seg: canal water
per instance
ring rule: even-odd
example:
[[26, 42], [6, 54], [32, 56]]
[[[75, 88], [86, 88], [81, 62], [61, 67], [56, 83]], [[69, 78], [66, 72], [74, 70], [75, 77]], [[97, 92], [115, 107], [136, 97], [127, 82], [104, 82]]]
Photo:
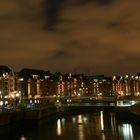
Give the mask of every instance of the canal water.
[[9, 130], [5, 131], [4, 130], [0, 132], [0, 140], [140, 140], [140, 124], [135, 122], [134, 120], [128, 120], [130, 121], [124, 120], [118, 120], [114, 112], [106, 112], [100, 111], [98, 112], [81, 114], [68, 116], [51, 121], [50, 122], [44, 121], [35, 125], [28, 125], [28, 127], [23, 125], [17, 128], [9, 128]]

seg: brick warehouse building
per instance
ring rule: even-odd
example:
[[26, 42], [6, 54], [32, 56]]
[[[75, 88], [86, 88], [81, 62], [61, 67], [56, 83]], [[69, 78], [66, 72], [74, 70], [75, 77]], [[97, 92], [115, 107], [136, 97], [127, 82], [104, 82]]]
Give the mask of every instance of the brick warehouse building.
[[39, 97], [54, 96], [98, 96], [98, 95], [102, 96], [106, 96], [110, 95], [114, 92], [117, 96], [126, 97], [126, 96], [133, 97], [139, 97], [140, 95], [140, 73], [135, 76], [126, 75], [124, 76], [118, 76], [106, 77], [103, 75], [99, 75], [87, 76], [83, 74], [73, 74], [69, 73], [67, 74], [63, 74], [59, 72], [57, 72], [53, 74], [48, 71], [41, 70], [35, 69], [31, 69], [25, 68], [18, 72], [14, 72], [13, 69], [7, 66], [1, 65], [0, 68], [0, 101], [5, 100], [16, 98], [24, 98], [22, 97], [29, 98]]

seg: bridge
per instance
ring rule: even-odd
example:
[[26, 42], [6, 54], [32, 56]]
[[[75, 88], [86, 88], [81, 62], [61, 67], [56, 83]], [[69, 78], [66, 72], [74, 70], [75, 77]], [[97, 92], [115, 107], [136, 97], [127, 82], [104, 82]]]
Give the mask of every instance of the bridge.
[[22, 101], [23, 102], [26, 104], [38, 104], [43, 105], [49, 103], [54, 103], [58, 102], [57, 103], [61, 102], [61, 104], [74, 104], [78, 103], [79, 105], [85, 103], [93, 104], [96, 103], [116, 103], [116, 98], [111, 96], [84, 96], [78, 97], [62, 96], [46, 96], [46, 97], [30, 98], [23, 98]]
[[[8, 109], [11, 109], [16, 108], [20, 106], [24, 106], [24, 108], [29, 109], [33, 109], [45, 106], [47, 106], [51, 105], [57, 107], [57, 108], [62, 107], [68, 107], [66, 108], [75, 107], [87, 107], [85, 108], [92, 107], [121, 107], [130, 106], [136, 103], [136, 101], [134, 100], [128, 99], [130, 100], [118, 100], [115, 94], [110, 94], [106, 95], [106, 96], [102, 94], [103, 95], [97, 94], [98, 95], [86, 96], [79, 95], [75, 96], [55, 96], [57, 95], [49, 96], [42, 96], [44, 97], [37, 96], [29, 98], [25, 97], [24, 97], [17, 103], [16, 99], [12, 105], [6, 105], [2, 108]], [[4, 109], [0, 109], [2, 110]]]
[[[78, 97], [74, 97], [48, 96], [50, 97], [45, 97], [27, 98], [23, 98], [21, 103], [16, 106], [12, 106], [7, 108], [9, 111], [6, 110], [6, 113], [4, 113], [6, 108], [0, 112], [0, 116], [1, 120], [0, 125], [6, 124], [13, 120], [13, 116], [15, 121], [16, 122], [24, 120], [30, 121], [33, 120], [38, 120], [42, 118], [60, 117], [64, 115], [69, 115], [73, 114], [86, 113], [92, 111], [112, 111], [117, 112], [116, 107], [121, 108], [121, 112], [126, 114], [127, 113], [140, 114], [139, 107], [140, 107], [138, 103], [138, 106], [132, 106], [135, 105], [137, 101], [139, 103], [140, 101], [132, 100], [116, 100], [116, 98], [112, 97], [103, 97], [99, 96], [95, 97], [96, 96]], [[22, 109], [20, 105], [24, 105]], [[129, 108], [129, 113], [128, 111]]]
[[27, 109], [31, 109], [36, 108], [43, 106], [47, 106], [51, 105], [56, 107], [58, 111], [70, 111], [72, 114], [72, 110], [74, 112], [82, 110], [88, 111], [89, 110], [110, 110], [115, 111], [117, 107], [117, 109], [118, 111], [121, 107], [121, 110], [125, 112], [126, 110], [130, 110], [128, 108], [140, 101], [138, 100], [117, 100], [115, 97], [111, 96], [88, 96], [74, 97], [66, 96], [68, 97], [60, 96], [48, 96], [50, 97], [40, 98], [25, 98], [24, 100], [25, 106], [26, 104]]

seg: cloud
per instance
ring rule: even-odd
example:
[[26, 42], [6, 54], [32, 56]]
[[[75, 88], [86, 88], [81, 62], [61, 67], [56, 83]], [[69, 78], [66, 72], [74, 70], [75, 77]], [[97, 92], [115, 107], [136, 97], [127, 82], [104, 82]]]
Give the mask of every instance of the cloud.
[[[138, 0], [92, 0], [76, 0], [58, 1], [62, 3], [53, 7], [54, 3], [49, 3], [52, 7], [49, 12], [44, 9], [49, 5], [44, 5], [45, 0], [21, 0], [17, 1], [13, 0], [2, 0], [0, 7], [0, 56], [0, 63], [10, 64], [12, 66], [16, 69], [27, 66], [28, 67], [34, 67], [45, 69], [49, 69], [53, 71], [73, 71], [75, 68], [80, 71], [82, 70], [85, 72], [89, 70], [96, 73], [105, 73], [107, 74], [127, 72], [131, 73], [134, 72], [140, 68], [138, 62], [140, 50], [139, 46], [140, 42], [139, 38], [140, 36], [139, 4]], [[53, 30], [47, 30], [43, 26], [47, 23], [51, 24], [47, 26], [53, 27]], [[49, 13], [45, 15], [44, 11]], [[53, 13], [55, 14], [51, 17]]]

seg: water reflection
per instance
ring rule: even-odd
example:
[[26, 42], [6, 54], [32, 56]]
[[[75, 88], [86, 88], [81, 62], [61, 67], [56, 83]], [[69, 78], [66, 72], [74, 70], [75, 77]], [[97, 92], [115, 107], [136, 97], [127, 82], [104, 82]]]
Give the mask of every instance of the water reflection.
[[79, 136], [79, 140], [84, 140], [84, 129], [83, 125], [79, 125], [78, 128]]
[[78, 130], [79, 134], [78, 132], [79, 136], [79, 140], [84, 140], [84, 127], [83, 122], [84, 124], [83, 119], [83, 115], [78, 115]]
[[57, 122], [57, 126], [56, 131], [58, 136], [62, 135], [63, 131], [64, 133], [65, 127], [65, 119], [63, 117], [62, 119], [58, 119]]
[[62, 130], [61, 121], [59, 118], [57, 121], [57, 134], [58, 136], [62, 134]]
[[103, 111], [100, 112], [100, 117], [101, 129], [103, 132], [104, 128], [104, 122], [103, 115]]
[[83, 117], [82, 119], [83, 116], [82, 115], [78, 115], [78, 124], [82, 124], [83, 122]]
[[132, 125], [130, 124], [121, 124], [123, 125], [119, 125], [118, 128], [120, 134], [122, 134], [123, 138], [126, 140], [134, 140], [133, 132]]
[[20, 139], [21, 140], [27, 140], [27, 139], [23, 134]]
[[74, 126], [76, 123], [76, 117], [74, 117], [76, 116], [72, 117], [72, 122]]
[[111, 123], [111, 129], [114, 131], [116, 131], [116, 122], [115, 113], [112, 112], [110, 113], [111, 117], [110, 115]]
[[104, 131], [104, 118], [103, 111], [100, 111], [100, 125], [102, 133], [101, 134], [102, 138], [101, 136], [102, 140], [106, 140], [106, 137]]
[[102, 140], [106, 140], [105, 134], [103, 132], [102, 135]]
[[120, 121], [117, 120], [114, 112], [108, 112], [100, 111], [98, 112], [83, 114], [81, 114], [73, 116], [67, 116], [64, 118], [60, 118], [55, 121], [49, 122], [44, 122], [39, 125], [32, 126], [29, 128], [24, 128], [24, 130], [21, 126], [19, 129], [15, 129], [15, 131], [12, 127], [9, 131], [4, 131], [6, 132], [0, 130], [0, 138], [6, 140], [23, 140], [23, 139], [20, 134], [24, 134], [25, 137], [29, 140], [41, 140], [50, 139], [63, 140], [94, 140], [92, 139], [101, 140], [111, 140], [109, 139], [118, 140], [139, 140], [140, 136], [140, 125], [135, 123], [134, 125], [133, 121], [128, 123]]

